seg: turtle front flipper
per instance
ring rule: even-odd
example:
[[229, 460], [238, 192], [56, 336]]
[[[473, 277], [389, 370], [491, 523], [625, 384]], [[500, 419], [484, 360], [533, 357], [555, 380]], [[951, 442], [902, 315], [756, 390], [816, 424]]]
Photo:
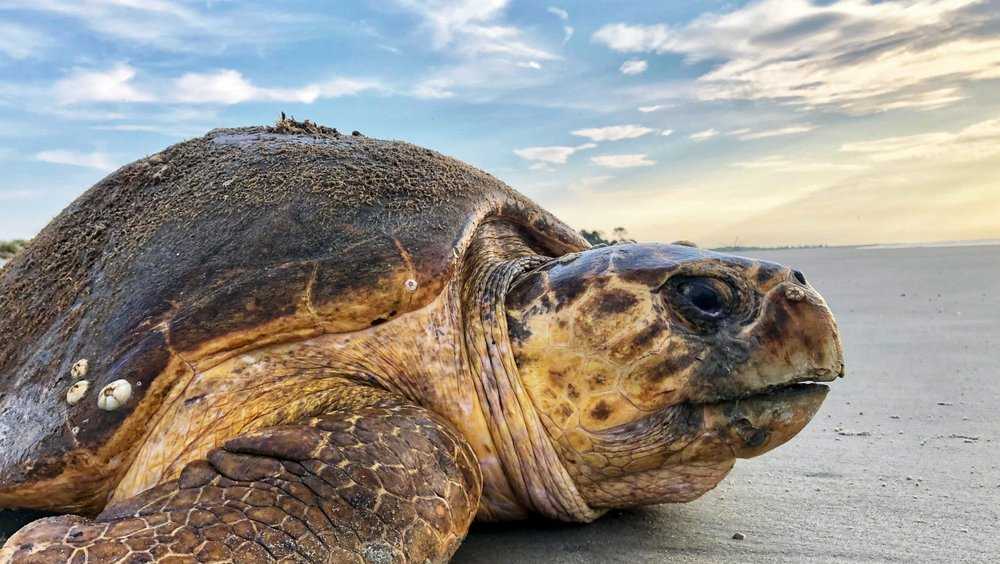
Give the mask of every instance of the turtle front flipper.
[[0, 562], [183, 562], [187, 561], [418, 562], [446, 562], [458, 547], [477, 511], [482, 479], [476, 458], [468, 444], [441, 418], [427, 410], [388, 396], [374, 405], [335, 411], [294, 424], [272, 427], [235, 437], [203, 459], [187, 465], [178, 480], [168, 481], [107, 509], [93, 521], [74, 516], [49, 517], [32, 523], [11, 537], [0, 551]]

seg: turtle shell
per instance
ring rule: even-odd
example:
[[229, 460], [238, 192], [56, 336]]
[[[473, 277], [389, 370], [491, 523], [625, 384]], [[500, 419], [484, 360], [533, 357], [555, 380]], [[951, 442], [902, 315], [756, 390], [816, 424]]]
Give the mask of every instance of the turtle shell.
[[[216, 130], [119, 169], [83, 194], [46, 227], [30, 245], [0, 271], [0, 497], [0, 507], [33, 485], [73, 469], [84, 480], [82, 468], [114, 468], [125, 445], [140, 440], [174, 383], [209, 359], [268, 343], [325, 333], [357, 331], [429, 304], [452, 278], [477, 225], [496, 217], [519, 226], [547, 254], [558, 255], [588, 247], [573, 230], [489, 174], [435, 152], [403, 142], [340, 134], [327, 127], [284, 120], [275, 126]], [[112, 412], [98, 408], [98, 397], [106, 385], [122, 379], [130, 383], [131, 396]], [[89, 381], [89, 391], [72, 406], [66, 392], [78, 378]], [[54, 499], [41, 505], [72, 502]]]

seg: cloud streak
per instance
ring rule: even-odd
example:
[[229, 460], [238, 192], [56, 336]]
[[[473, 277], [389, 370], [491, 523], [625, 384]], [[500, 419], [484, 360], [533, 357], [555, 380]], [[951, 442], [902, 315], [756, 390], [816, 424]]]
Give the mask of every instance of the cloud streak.
[[719, 132], [714, 128], [697, 132], [688, 136], [693, 141], [698, 142], [702, 142], [715, 137], [719, 135]]
[[55, 85], [54, 90], [56, 98], [60, 104], [73, 104], [83, 102], [148, 102], [156, 99], [152, 93], [141, 90], [132, 83], [137, 73], [134, 68], [126, 64], [118, 64], [108, 70], [89, 70], [77, 69], [71, 72], [69, 76], [58, 81]]
[[632, 139], [644, 136], [654, 131], [653, 129], [635, 124], [625, 124], [627, 125], [610, 126], [598, 128], [590, 128], [571, 131], [572, 135], [588, 138], [595, 142], [610, 141], [616, 141], [628, 139]]
[[52, 45], [52, 41], [46, 36], [33, 29], [12, 23], [0, 22], [0, 54], [15, 60], [27, 59], [34, 57]]
[[619, 71], [625, 75], [636, 75], [644, 73], [648, 67], [648, 63], [644, 60], [627, 60], [620, 66]]
[[939, 90], [942, 81], [953, 89], [963, 82], [1000, 78], [1000, 37], [974, 31], [986, 25], [983, 17], [970, 13], [979, 0], [891, 0], [875, 3], [856, 0], [842, 0], [821, 4], [803, 0], [763, 0], [723, 14], [707, 13], [682, 26], [615, 23], [602, 26], [591, 39], [621, 53], [670, 53], [683, 55], [690, 64], [715, 59], [723, 62], [699, 77], [695, 96], [703, 100], [763, 99], [804, 107], [826, 106], [857, 114], [920, 106], [938, 107], [961, 100], [961, 95], [931, 96], [931, 90]]
[[117, 166], [113, 159], [107, 153], [99, 152], [92, 152], [88, 153], [71, 150], [56, 149], [41, 151], [35, 154], [35, 159], [39, 161], [56, 164], [91, 168], [107, 172], [114, 170]]
[[856, 172], [866, 170], [869, 166], [858, 164], [825, 162], [810, 160], [796, 159], [779, 155], [772, 155], [755, 160], [745, 161], [738, 161], [732, 164], [733, 167], [742, 169], [786, 173], [820, 173], [843, 172]]
[[811, 124], [800, 124], [785, 127], [760, 131], [746, 131], [738, 134], [739, 140], [752, 140], [783, 136], [802, 134], [813, 131], [816, 127]]
[[544, 146], [521, 148], [513, 151], [516, 155], [526, 160], [550, 164], [565, 164], [570, 156], [580, 151], [598, 147], [593, 143], [586, 143], [576, 146]]
[[874, 162], [897, 162], [910, 161], [923, 164], [961, 163], [985, 160], [1000, 155], [1000, 118], [982, 121], [968, 126], [956, 132], [936, 132], [906, 136], [897, 136], [844, 144], [839, 148], [842, 152], [856, 154]]
[[653, 166], [656, 162], [647, 158], [647, 154], [617, 154], [613, 155], [601, 155], [592, 157], [591, 161], [595, 164], [602, 167], [616, 169], [640, 167]]
[[309, 84], [298, 88], [274, 88], [257, 86], [236, 70], [222, 69], [215, 71], [186, 73], [155, 88], [151, 85], [141, 86], [136, 84], [137, 70], [126, 64], [118, 64], [106, 70], [75, 70], [55, 84], [53, 91], [57, 102], [64, 105], [91, 103], [131, 103], [152, 102], [231, 105], [251, 101], [267, 101], [294, 102], [310, 104], [320, 99], [341, 97], [382, 88], [376, 81], [348, 78], [337, 78], [325, 82]]
[[77, 0], [6, 0], [0, 9], [18, 9], [37, 12], [77, 21], [92, 33], [117, 41], [131, 43], [170, 52], [188, 52], [192, 53], [221, 52], [230, 48], [250, 45], [263, 46], [300, 39], [304, 36], [318, 33], [322, 23], [328, 23], [328, 18], [318, 13], [292, 15], [285, 11], [276, 9], [262, 9], [248, 4], [210, 3], [202, 9], [196, 9], [196, 4], [165, 0], [89, 0], [85, 2]]
[[463, 57], [492, 56], [498, 55], [531, 60], [555, 60], [557, 56], [525, 39], [521, 30], [514, 26], [499, 23], [509, 1], [501, 0], [396, 0], [400, 6], [418, 16], [423, 21], [423, 26], [430, 34], [433, 47], [438, 50], [445, 50]]

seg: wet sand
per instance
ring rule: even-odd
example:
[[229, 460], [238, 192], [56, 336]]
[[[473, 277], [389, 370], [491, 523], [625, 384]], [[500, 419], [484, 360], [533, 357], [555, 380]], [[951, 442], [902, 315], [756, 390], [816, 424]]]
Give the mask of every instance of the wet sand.
[[[798, 267], [827, 298], [841, 325], [848, 365], [848, 377], [835, 383], [820, 413], [796, 439], [761, 458], [741, 461], [717, 489], [694, 503], [615, 512], [588, 526], [567, 526], [538, 522], [499, 526], [476, 526], [454, 560], [459, 563], [562, 562], [997, 562], [1000, 541], [1000, 246], [960, 247], [884, 249], [812, 249], [745, 253]], [[0, 539], [16, 529], [26, 516], [0, 512]], [[738, 531], [747, 537], [740, 541], [731, 538]]]

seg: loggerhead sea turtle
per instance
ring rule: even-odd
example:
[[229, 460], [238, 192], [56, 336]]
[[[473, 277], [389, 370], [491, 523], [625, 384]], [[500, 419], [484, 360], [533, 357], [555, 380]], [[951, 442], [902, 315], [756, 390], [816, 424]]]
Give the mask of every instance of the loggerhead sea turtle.
[[10, 537], [0, 553], [3, 562], [286, 561], [440, 562], [450, 559], [473, 520], [508, 520], [538, 514], [557, 520], [588, 522], [612, 508], [693, 500], [715, 486], [739, 459], [758, 455], [791, 439], [818, 410], [831, 380], [844, 373], [836, 321], [818, 293], [795, 271], [780, 265], [704, 251], [686, 245], [630, 244], [593, 248], [559, 220], [488, 174], [426, 149], [282, 118], [275, 126], [216, 130], [124, 167], [72, 202], [0, 275], [0, 507], [37, 509], [74, 514], [37, 520]]

